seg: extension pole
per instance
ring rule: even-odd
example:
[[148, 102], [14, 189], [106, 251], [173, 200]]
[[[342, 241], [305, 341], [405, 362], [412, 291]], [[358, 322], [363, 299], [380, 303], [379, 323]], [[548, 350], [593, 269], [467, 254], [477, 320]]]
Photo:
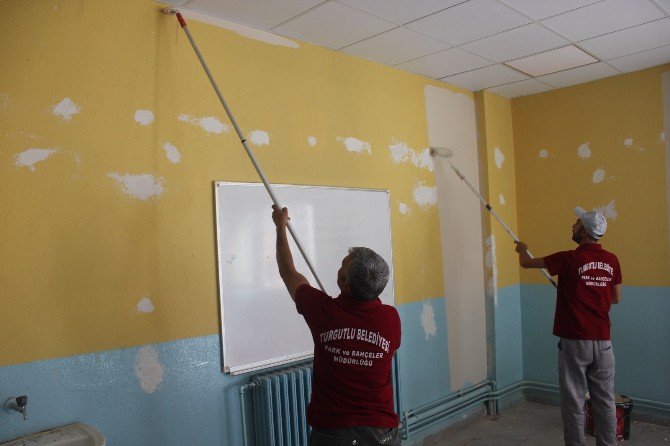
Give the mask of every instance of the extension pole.
[[[504, 229], [514, 240], [516, 242], [520, 241], [516, 235], [498, 215], [491, 206], [473, 186], [459, 170], [455, 167], [451, 161], [446, 159], [450, 166], [458, 176], [470, 189], [479, 199], [484, 206], [494, 217], [501, 225]], [[546, 269], [542, 268], [541, 271], [555, 288], [558, 286]], [[445, 155], [440, 154], [439, 149], [431, 149], [431, 152], [436, 156], [440, 156], [445, 157]], [[531, 258], [535, 258], [527, 249], [526, 251]]]
[[[246, 138], [240, 129], [228, 105], [210, 71], [195, 41], [192, 36], [182, 15], [174, 9], [166, 8], [163, 12], [169, 14], [176, 14], [180, 26], [183, 30], [188, 38], [208, 78], [228, 116], [239, 138], [241, 143], [265, 187], [273, 202], [276, 206], [282, 209], [282, 206], [275, 195], [271, 186], [264, 174], [251, 149], [248, 147]], [[314, 267], [302, 246], [297, 235], [289, 221], [287, 227], [299, 250], [322, 291], [326, 292], [324, 287], [318, 276]]]

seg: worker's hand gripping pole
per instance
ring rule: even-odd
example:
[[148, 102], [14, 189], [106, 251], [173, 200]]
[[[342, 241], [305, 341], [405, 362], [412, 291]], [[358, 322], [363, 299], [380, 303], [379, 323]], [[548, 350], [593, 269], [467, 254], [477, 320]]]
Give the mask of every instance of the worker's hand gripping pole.
[[[199, 60], [205, 72], [237, 134], [241, 143], [265, 187], [273, 202], [276, 206], [277, 205], [281, 210], [282, 206], [275, 195], [273, 190], [251, 150], [248, 146], [246, 139], [239, 127], [228, 105], [210, 71], [196, 43], [193, 38], [183, 17], [179, 12], [175, 10], [168, 9], [163, 12], [171, 14], [176, 14], [177, 19], [181, 27], [185, 33]], [[301, 244], [297, 235], [290, 222], [288, 222], [287, 227], [299, 250], [318, 284], [320, 289], [325, 292], [325, 288], [319, 278], [314, 267]]]

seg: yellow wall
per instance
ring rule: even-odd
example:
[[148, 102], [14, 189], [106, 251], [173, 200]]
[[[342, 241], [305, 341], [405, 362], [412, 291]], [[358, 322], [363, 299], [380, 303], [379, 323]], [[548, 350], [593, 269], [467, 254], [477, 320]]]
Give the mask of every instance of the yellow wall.
[[[670, 69], [670, 65], [663, 66], [513, 100], [512, 105], [517, 168], [516, 174], [520, 237], [528, 242], [531, 250], [537, 255], [573, 248], [570, 229], [575, 220], [572, 209], [578, 205], [588, 209], [605, 206], [614, 201], [615, 218], [610, 217], [608, 231], [601, 243], [617, 254], [622, 264], [625, 286], [668, 286], [670, 282], [670, 258], [668, 250], [668, 225], [664, 159], [665, 144], [663, 136], [662, 73]], [[523, 271], [522, 281], [536, 283], [545, 280], [536, 272]], [[579, 147], [588, 142], [591, 154], [587, 159], [578, 156]], [[602, 182], [594, 182], [594, 173], [600, 168], [604, 173]], [[546, 159], [538, 156], [542, 149], [548, 152]]]
[[[518, 235], [517, 224], [517, 195], [515, 179], [515, 150], [513, 136], [511, 101], [507, 99], [488, 92], [477, 92], [479, 137], [481, 157], [480, 161], [483, 172], [480, 190], [492, 208], [510, 230]], [[484, 212], [486, 223], [485, 238], [492, 234], [495, 245], [495, 267], [497, 271], [497, 288], [519, 284], [519, 268], [512, 238], [491, 213]], [[496, 160], [496, 151], [503, 156], [499, 168]], [[473, 194], [473, 199], [478, 199]]]
[[[217, 135], [178, 119], [181, 114], [199, 117], [212, 116], [229, 123], [186, 38], [173, 18], [159, 13], [160, 5], [150, 1], [93, 2], [82, 0], [30, 2], [7, 0], [0, 3], [0, 15], [5, 18], [0, 34], [0, 51], [5, 69], [0, 72], [0, 201], [3, 211], [0, 220], [0, 296], [3, 324], [0, 336], [0, 365], [217, 333], [219, 329], [212, 181], [258, 181], [233, 131]], [[434, 185], [433, 173], [406, 163], [393, 163], [387, 147], [401, 140], [418, 152], [428, 146], [424, 98], [425, 85], [451, 88], [434, 81], [300, 42], [298, 48], [273, 45], [191, 19], [189, 26], [245, 133], [259, 128], [270, 133], [270, 145], [256, 148], [257, 157], [271, 182], [378, 188], [391, 190], [396, 303], [404, 303], [443, 295], [438, 216], [436, 206], [420, 208], [412, 199], [413, 186], [419, 181]], [[109, 174], [150, 174], [163, 183], [163, 194], [143, 200], [129, 196]], [[31, 148], [58, 149], [50, 157], [29, 167], [17, 165], [18, 155]], [[337, 137], [355, 137], [371, 143], [373, 154], [348, 152]], [[52, 107], [68, 97], [82, 109], [68, 120], [54, 114]], [[155, 122], [143, 127], [133, 120], [136, 110], [153, 110]], [[181, 162], [170, 163], [162, 146], [168, 141], [181, 151]], [[137, 313], [137, 302], [148, 295], [155, 306], [154, 313]], [[398, 204], [409, 203], [412, 213], [400, 215]], [[307, 145], [307, 136], [317, 137], [317, 147]]]

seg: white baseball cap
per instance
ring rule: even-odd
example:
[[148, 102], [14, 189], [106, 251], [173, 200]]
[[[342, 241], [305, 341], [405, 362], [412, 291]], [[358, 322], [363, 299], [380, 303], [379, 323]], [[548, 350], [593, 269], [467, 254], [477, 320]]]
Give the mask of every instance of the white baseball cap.
[[605, 234], [607, 227], [607, 221], [604, 215], [600, 212], [596, 210], [586, 212], [582, 207], [575, 207], [574, 212], [579, 218], [583, 226], [593, 239], [597, 240]]

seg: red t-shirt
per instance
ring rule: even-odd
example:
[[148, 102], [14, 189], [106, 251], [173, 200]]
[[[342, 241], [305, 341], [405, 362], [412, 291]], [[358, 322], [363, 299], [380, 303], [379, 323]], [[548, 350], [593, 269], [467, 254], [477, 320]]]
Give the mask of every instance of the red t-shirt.
[[617, 256], [603, 249], [601, 245], [593, 243], [578, 246], [576, 250], [558, 252], [543, 258], [548, 271], [552, 275], [558, 275], [557, 298], [553, 334], [561, 338], [580, 340], [610, 340], [610, 325], [609, 312], [613, 297], [613, 286], [622, 283], [621, 270]]
[[309, 424], [316, 429], [341, 428], [357, 426], [366, 426], [391, 428], [398, 426], [398, 417], [394, 410], [394, 404], [391, 366], [394, 353], [401, 344], [401, 327], [399, 315], [394, 307], [383, 304], [378, 298], [368, 302], [360, 302], [344, 293], [334, 299], [321, 291], [308, 285], [301, 285], [296, 292], [295, 301], [298, 312], [305, 318], [314, 339], [314, 366], [312, 396], [307, 415]]

